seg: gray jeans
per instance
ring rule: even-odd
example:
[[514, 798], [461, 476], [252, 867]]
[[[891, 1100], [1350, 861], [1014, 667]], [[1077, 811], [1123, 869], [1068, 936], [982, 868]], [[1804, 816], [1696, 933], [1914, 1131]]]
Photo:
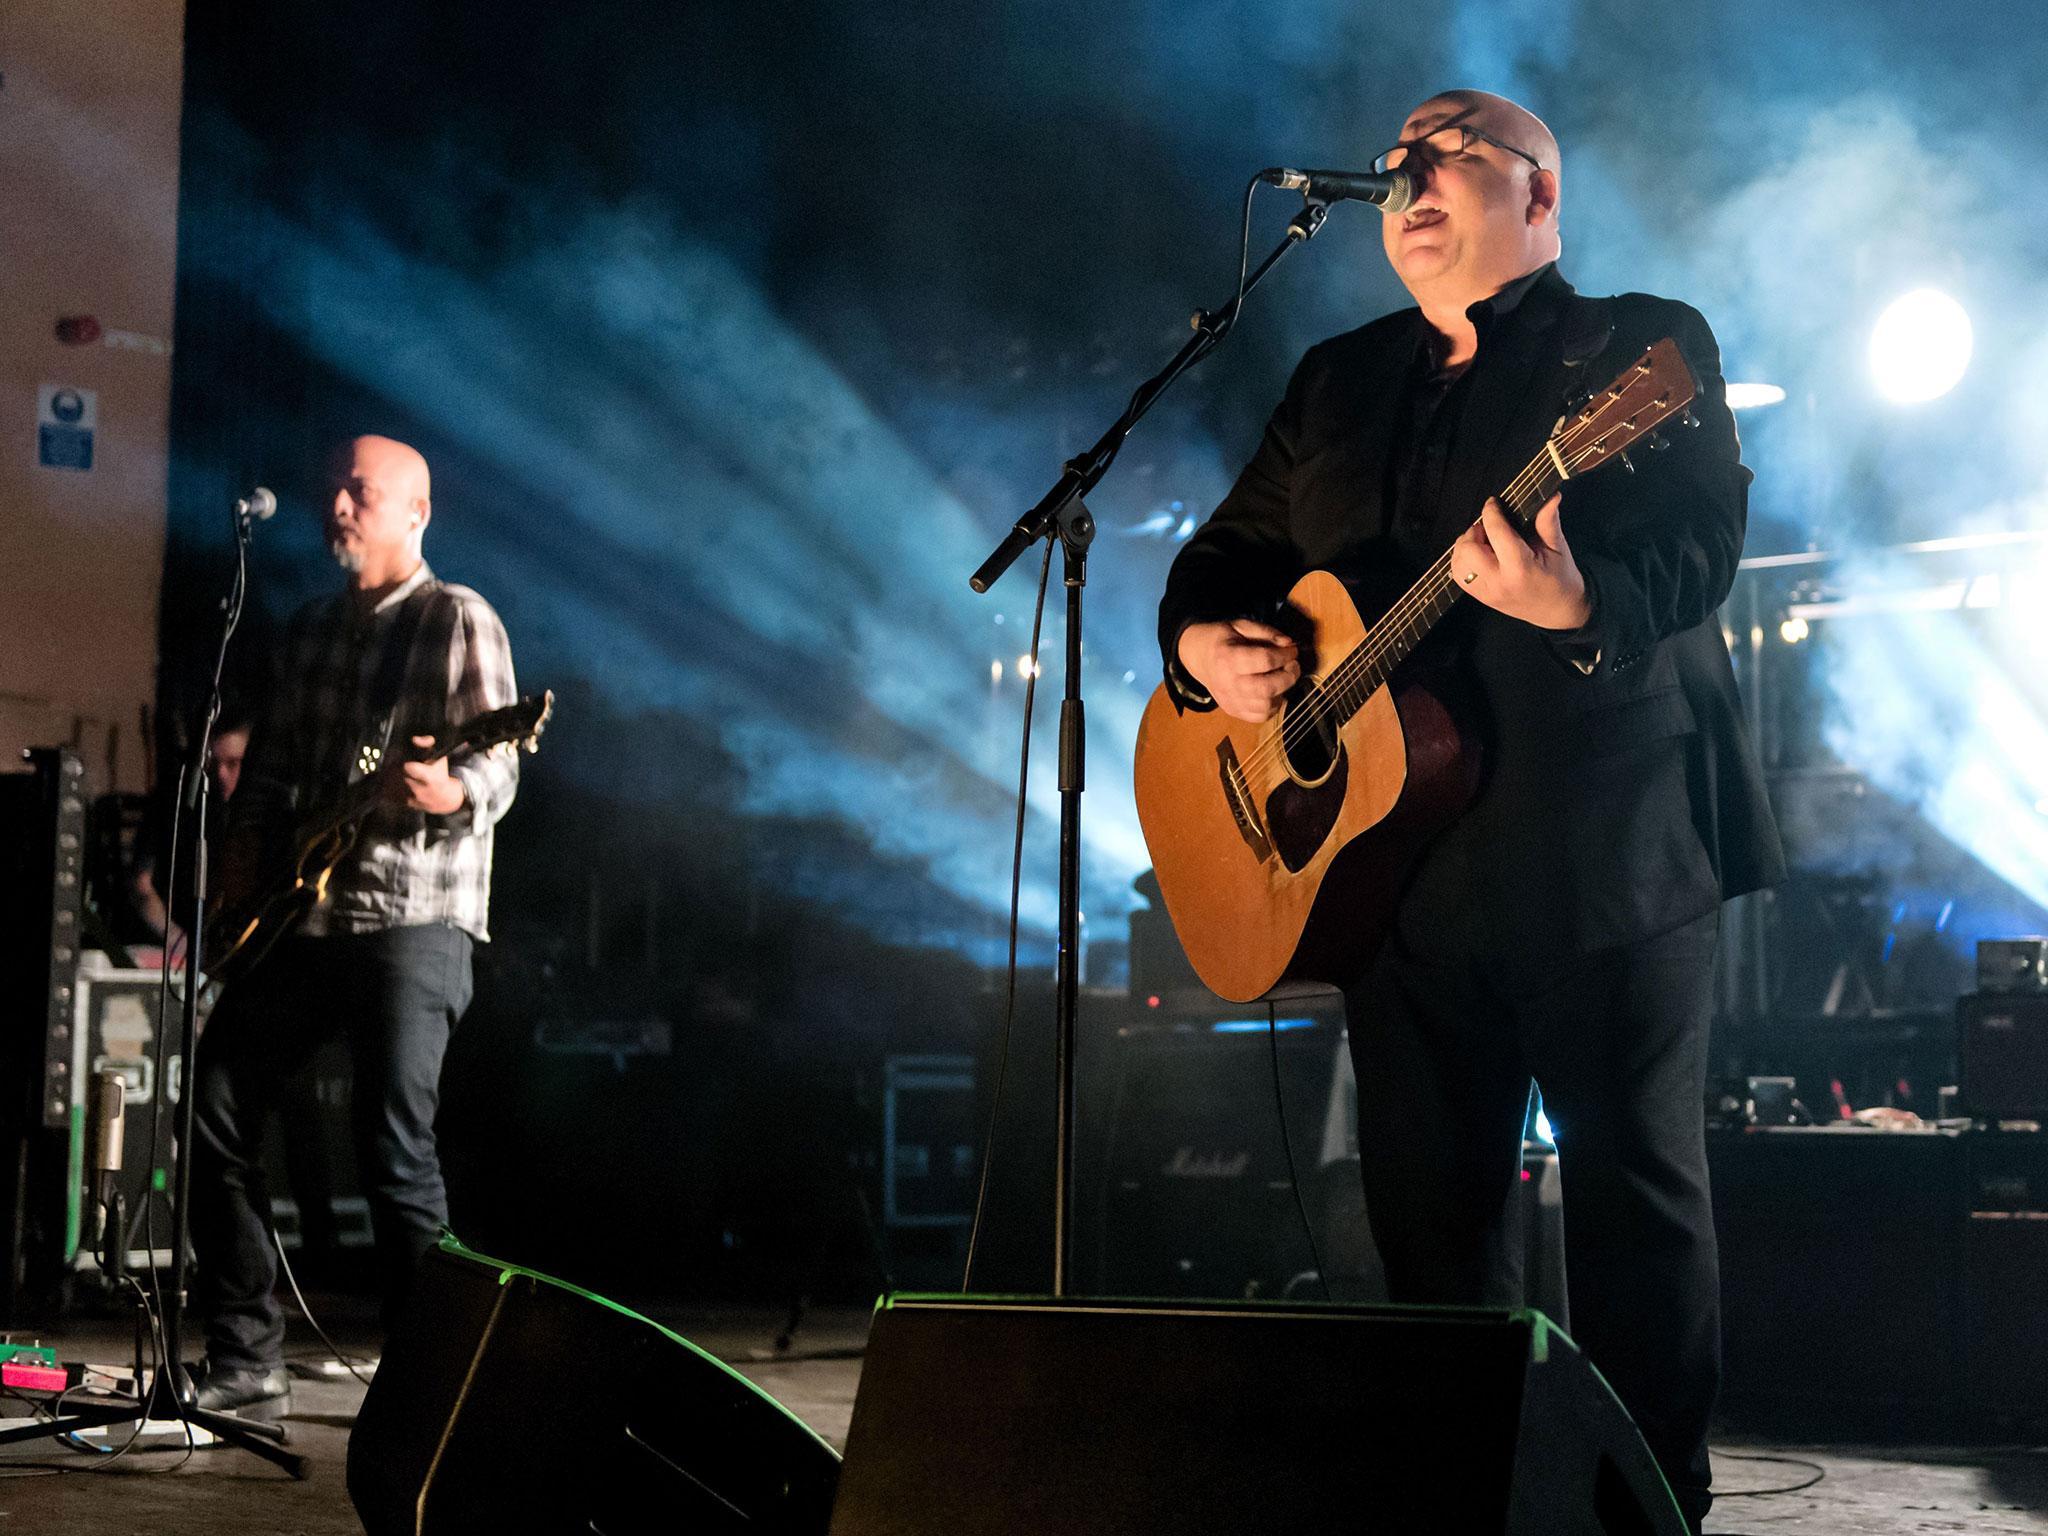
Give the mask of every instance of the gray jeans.
[[282, 1362], [283, 1317], [272, 1291], [277, 1277], [267, 1192], [259, 1160], [264, 1132], [285, 1083], [329, 1038], [345, 1039], [353, 1059], [352, 1125], [359, 1170], [377, 1246], [387, 1326], [404, 1298], [419, 1258], [436, 1240], [448, 1214], [434, 1131], [441, 1065], [448, 1041], [472, 996], [472, 938], [448, 924], [355, 935], [287, 939], [249, 975], [225, 992], [197, 1047], [190, 1206], [196, 1260], [195, 1301], [207, 1320], [207, 1353], [219, 1369], [269, 1368]]

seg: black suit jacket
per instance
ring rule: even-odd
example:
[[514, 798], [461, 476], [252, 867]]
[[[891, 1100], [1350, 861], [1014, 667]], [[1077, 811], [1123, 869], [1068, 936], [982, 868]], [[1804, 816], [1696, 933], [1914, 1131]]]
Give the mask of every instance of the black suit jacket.
[[[1634, 474], [1615, 463], [1565, 485], [1562, 524], [1593, 601], [1585, 628], [1560, 636], [1463, 601], [1412, 660], [1444, 669], [1465, 696], [1484, 740], [1485, 782], [1471, 810], [1448, 836], [1499, 938], [1579, 954], [1667, 931], [1735, 895], [1782, 878], [1782, 855], [1758, 763], [1748, 739], [1717, 610], [1732, 582], [1744, 534], [1748, 483], [1710, 329], [1691, 307], [1642, 294], [1584, 300], [1551, 268], [1483, 336], [1439, 498], [1438, 552], [1540, 450], [1571, 394], [1603, 386], [1658, 338], [1675, 337], [1698, 379], [1697, 427], [1670, 426], [1667, 450], [1633, 452]], [[1398, 553], [1385, 500], [1406, 382], [1425, 322], [1409, 308], [1317, 345], [1303, 358], [1254, 455], [1225, 500], [1174, 561], [1160, 615], [1169, 686], [1186, 707], [1204, 707], [1174, 659], [1179, 633], [1192, 621], [1272, 616], [1284, 593], [1309, 569], [1329, 569], [1352, 583], [1367, 622], [1420, 571]]]

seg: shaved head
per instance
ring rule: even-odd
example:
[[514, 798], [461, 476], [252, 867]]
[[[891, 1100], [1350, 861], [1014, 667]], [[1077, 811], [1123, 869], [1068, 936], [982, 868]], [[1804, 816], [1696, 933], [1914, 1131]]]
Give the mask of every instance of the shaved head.
[[1465, 123], [1492, 134], [1530, 153], [1544, 169], [1561, 175], [1561, 156], [1555, 137], [1541, 119], [1516, 102], [1493, 93], [1467, 89], [1453, 89], [1431, 98], [1412, 113], [1401, 137], [1405, 139], [1430, 128]]
[[1406, 210], [1383, 219], [1383, 240], [1391, 265], [1439, 331], [1461, 343], [1470, 331], [1464, 315], [1470, 305], [1559, 257], [1558, 215], [1562, 160], [1556, 138], [1540, 119], [1517, 103], [1493, 93], [1458, 88], [1433, 95], [1407, 115], [1398, 136], [1399, 165], [1412, 175], [1416, 197]]
[[344, 449], [344, 455], [360, 467], [373, 470], [377, 478], [386, 488], [410, 501], [431, 502], [431, 480], [429, 466], [423, 455], [409, 444], [387, 437], [372, 434], [357, 437]]
[[420, 564], [422, 538], [432, 514], [430, 469], [422, 453], [404, 442], [378, 435], [362, 435], [346, 443], [335, 456], [333, 491], [327, 512], [327, 536], [336, 559], [363, 590], [377, 591], [409, 575]]

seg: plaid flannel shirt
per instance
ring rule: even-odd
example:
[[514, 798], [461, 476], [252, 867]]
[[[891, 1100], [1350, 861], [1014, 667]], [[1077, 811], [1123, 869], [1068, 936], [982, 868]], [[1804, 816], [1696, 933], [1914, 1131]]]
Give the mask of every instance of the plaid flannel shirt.
[[[307, 604], [291, 620], [270, 696], [252, 737], [241, 784], [232, 802], [229, 835], [256, 842], [265, 867], [288, 852], [295, 830], [335, 805], [365, 773], [364, 748], [385, 749], [395, 762], [408, 751], [412, 735], [436, 734], [518, 698], [508, 638], [498, 615], [476, 591], [437, 581], [425, 564], [366, 614], [349, 591]], [[356, 846], [334, 871], [326, 900], [307, 914], [297, 931], [310, 935], [356, 933], [446, 921], [486, 941], [494, 827], [514, 799], [518, 778], [517, 747], [503, 746], [487, 752], [452, 754], [448, 766], [465, 790], [465, 804], [449, 815], [432, 815], [385, 803], [368, 817]], [[404, 603], [422, 588], [429, 589], [389, 718], [371, 719], [374, 691]]]

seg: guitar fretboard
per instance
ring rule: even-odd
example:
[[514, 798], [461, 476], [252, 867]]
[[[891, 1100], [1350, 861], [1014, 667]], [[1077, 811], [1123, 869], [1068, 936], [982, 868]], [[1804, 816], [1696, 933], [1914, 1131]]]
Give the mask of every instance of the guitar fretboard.
[[[1349, 720], [1386, 681], [1444, 615], [1455, 605], [1464, 590], [1450, 570], [1450, 550], [1446, 549], [1373, 627], [1364, 641], [1324, 681], [1321, 689], [1333, 708], [1337, 725]], [[1510, 517], [1523, 526], [1563, 482], [1546, 446], [1498, 497]]]

